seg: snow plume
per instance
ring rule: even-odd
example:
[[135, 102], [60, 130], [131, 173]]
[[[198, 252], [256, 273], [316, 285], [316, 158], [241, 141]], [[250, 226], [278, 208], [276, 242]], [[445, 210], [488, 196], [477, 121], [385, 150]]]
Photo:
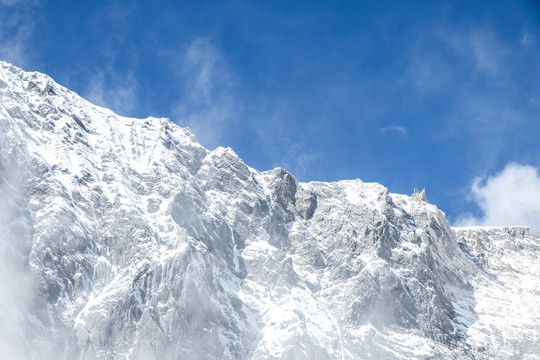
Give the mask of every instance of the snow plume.
[[485, 178], [475, 178], [471, 189], [473, 197], [483, 212], [483, 216], [477, 217], [466, 215], [457, 220], [457, 226], [481, 225], [488, 226], [499, 226], [522, 225], [540, 229], [540, 179], [537, 168], [529, 165], [522, 165], [510, 162], [501, 173]]

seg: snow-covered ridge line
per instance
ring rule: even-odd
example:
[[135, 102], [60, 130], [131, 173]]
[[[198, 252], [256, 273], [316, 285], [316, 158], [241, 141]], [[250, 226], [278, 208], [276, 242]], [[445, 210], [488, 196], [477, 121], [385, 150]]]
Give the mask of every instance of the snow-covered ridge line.
[[204, 149], [191, 132], [163, 118], [130, 119], [93, 105], [40, 73], [28, 73], [2, 62], [0, 66], [0, 200], [0, 291], [7, 295], [0, 304], [0, 350], [14, 359], [259, 359], [454, 358], [500, 359], [518, 356], [533, 358], [538, 352], [539, 317], [528, 310], [538, 305], [540, 237], [533, 229], [510, 228], [452, 229], [439, 209], [425, 200], [425, 193], [416, 191], [410, 196], [390, 193], [383, 185], [359, 180], [302, 183], [282, 168], [261, 172], [249, 167], [230, 148]]
[[534, 230], [533, 228], [526, 226], [487, 226], [483, 225], [485, 226], [453, 226], [451, 227], [458, 231], [467, 230], [494, 230], [513, 229], [527, 229]]

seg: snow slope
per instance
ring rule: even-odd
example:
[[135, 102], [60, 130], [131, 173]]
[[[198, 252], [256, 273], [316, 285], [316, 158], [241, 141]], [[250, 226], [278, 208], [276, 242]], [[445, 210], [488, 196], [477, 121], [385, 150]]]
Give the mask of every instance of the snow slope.
[[27, 73], [8, 64], [0, 63], [0, 292], [0, 352], [13, 359], [327, 359], [389, 358], [502, 359], [514, 357], [539, 358], [540, 233], [527, 228], [451, 229], [442, 212], [427, 202], [424, 193], [415, 192], [412, 196], [392, 194], [381, 184], [354, 181], [300, 183], [283, 168], [262, 172], [249, 168], [230, 148], [204, 149], [190, 131], [162, 118], [135, 119], [122, 117], [88, 102], [39, 73]]

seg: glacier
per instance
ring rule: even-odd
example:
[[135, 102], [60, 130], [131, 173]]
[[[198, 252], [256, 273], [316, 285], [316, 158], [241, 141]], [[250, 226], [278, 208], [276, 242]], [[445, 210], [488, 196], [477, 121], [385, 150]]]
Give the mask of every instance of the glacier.
[[283, 168], [260, 172], [248, 166], [229, 148], [204, 149], [189, 129], [162, 118], [137, 119], [124, 117], [90, 103], [39, 72], [27, 72], [0, 61], [0, 352], [2, 358], [17, 359], [475, 359], [540, 358], [540, 231], [525, 227], [451, 228], [442, 211], [427, 201], [425, 192], [416, 191], [410, 196], [390, 193], [383, 185], [356, 180], [302, 183]]

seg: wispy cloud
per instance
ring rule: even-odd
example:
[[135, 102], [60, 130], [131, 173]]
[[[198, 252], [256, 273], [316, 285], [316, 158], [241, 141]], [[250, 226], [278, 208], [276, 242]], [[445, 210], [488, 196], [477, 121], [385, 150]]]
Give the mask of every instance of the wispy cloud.
[[181, 84], [181, 97], [175, 105], [172, 111], [176, 121], [182, 126], [189, 126], [202, 144], [208, 147], [215, 147], [222, 144], [225, 134], [229, 134], [242, 109], [241, 104], [237, 99], [236, 94], [237, 90], [233, 73], [228, 66], [226, 60], [215, 45], [208, 38], [196, 38], [174, 59], [174, 65]]
[[12, 6], [20, 2], [22, 0], [0, 0], [0, 4], [7, 6]]
[[501, 67], [505, 61], [506, 56], [508, 55], [506, 49], [497, 39], [491, 31], [477, 29], [471, 32], [467, 38], [464, 44], [457, 44], [456, 49], [463, 51], [464, 55], [469, 54], [474, 61], [476, 68], [476, 70], [491, 76], [496, 76], [500, 74]]
[[449, 86], [451, 82], [452, 74], [449, 65], [441, 58], [440, 54], [429, 53], [421, 49], [418, 49], [412, 52], [414, 53], [409, 62], [409, 68], [404, 77], [408, 87], [410, 84], [413, 89], [423, 94], [433, 94], [445, 89]]
[[[495, 31], [488, 27], [476, 27], [455, 31], [441, 25], [430, 33], [419, 35], [409, 54], [409, 66], [403, 77], [404, 88], [412, 88], [411, 101], [416, 101], [415, 108], [430, 107], [432, 101], [442, 108], [432, 135], [434, 139], [458, 138], [462, 139], [475, 138], [467, 145], [471, 160], [466, 166], [477, 167], [480, 162], [488, 171], [499, 165], [505, 146], [516, 141], [516, 137], [526, 134], [521, 130], [528, 124], [534, 129], [540, 105], [532, 99], [538, 86], [530, 82], [526, 69], [527, 58], [522, 47], [517, 41], [507, 41], [499, 37]], [[528, 33], [524, 32], [524, 42], [533, 41]]]
[[10, 6], [16, 5], [19, 1], [13, 0], [1, 0], [0, 5], [9, 7], [0, 11], [0, 59], [11, 63], [20, 67], [25, 67], [28, 63], [28, 49], [33, 29], [32, 21], [28, 11], [29, 7], [25, 6], [15, 8]]
[[[239, 134], [251, 137], [251, 141], [259, 143], [259, 151], [273, 154], [273, 161], [269, 161], [267, 165], [284, 167], [300, 178], [305, 177], [311, 169], [323, 156], [319, 153], [307, 150], [301, 139], [293, 139], [286, 119], [290, 118], [289, 107], [291, 99], [274, 96], [261, 96], [257, 93], [247, 93], [238, 80], [237, 75], [230, 65], [227, 58], [215, 43], [207, 37], [192, 39], [181, 52], [174, 54], [172, 63], [180, 85], [180, 96], [178, 102], [173, 105], [172, 118], [181, 126], [187, 126], [191, 128], [198, 139], [205, 147], [212, 148], [221, 145], [228, 145], [235, 142], [241, 143], [247, 140], [238, 138]], [[237, 128], [242, 123], [246, 125], [241, 129]]]
[[384, 135], [389, 134], [395, 134], [403, 138], [407, 138], [408, 134], [407, 128], [403, 126], [399, 125], [390, 125], [392, 126], [387, 126], [382, 128], [381, 131]]
[[520, 43], [525, 46], [532, 46], [536, 42], [536, 38], [528, 29], [524, 29], [526, 30], [523, 30], [520, 39]]
[[475, 76], [469, 80], [475, 80], [476, 76], [500, 76], [503, 71], [511, 52], [509, 48], [503, 44], [491, 28], [487, 27], [477, 27], [457, 32], [446, 29], [438, 32], [439, 39], [442, 43], [447, 45], [454, 56], [458, 57], [453, 59], [462, 63], [453, 65], [453, 71], [457, 71], [464, 70], [468, 73]]
[[479, 218], [468, 214], [461, 215], [456, 222], [457, 226], [481, 225], [488, 226], [503, 226], [516, 225], [529, 226], [540, 230], [540, 177], [537, 168], [529, 165], [523, 165], [512, 163], [507, 165], [503, 171], [495, 175], [487, 177], [474, 179], [471, 189], [472, 198], [482, 210], [482, 214]]
[[44, 1], [40, 0], [0, 0], [0, 5], [3, 5], [7, 7], [12, 7], [16, 5], [19, 6], [34, 6], [39, 5]]
[[515, 49], [509, 44], [501, 39], [491, 27], [480, 26], [456, 31], [443, 27], [435, 29], [432, 34], [418, 37], [418, 44], [411, 55], [411, 63], [417, 63], [417, 57], [424, 60], [415, 67], [410, 69], [415, 75], [420, 74], [425, 71], [425, 67], [433, 70], [429, 73], [431, 80], [439, 82], [442, 86], [463, 92], [473, 92], [477, 89], [473, 86], [478, 85], [484, 81], [488, 81], [493, 85], [504, 87], [511, 82], [512, 61], [515, 60]]
[[458, 31], [453, 31], [443, 26], [434, 28], [432, 32], [419, 34], [411, 46], [407, 55], [408, 63], [406, 70], [398, 82], [403, 89], [412, 90], [411, 96], [416, 96], [416, 101], [422, 102], [433, 97], [443, 95], [450, 95], [447, 101], [451, 102], [469, 97], [478, 93], [478, 86], [487, 81], [499, 87], [507, 86], [511, 82], [507, 77], [509, 56], [512, 52], [504, 45], [498, 39], [489, 28], [476, 28]]
[[133, 73], [121, 74], [110, 67], [106, 70], [98, 70], [89, 80], [83, 93], [84, 97], [94, 104], [111, 109], [121, 115], [132, 115], [132, 111], [136, 109], [138, 89], [138, 83]]
[[301, 143], [293, 143], [295, 144], [290, 144], [284, 147], [285, 151], [283, 152], [280, 160], [273, 163], [273, 167], [282, 167], [286, 169], [301, 181], [310, 173], [310, 169], [318, 162], [322, 160], [325, 157], [320, 153], [313, 152], [306, 150], [305, 145]]

